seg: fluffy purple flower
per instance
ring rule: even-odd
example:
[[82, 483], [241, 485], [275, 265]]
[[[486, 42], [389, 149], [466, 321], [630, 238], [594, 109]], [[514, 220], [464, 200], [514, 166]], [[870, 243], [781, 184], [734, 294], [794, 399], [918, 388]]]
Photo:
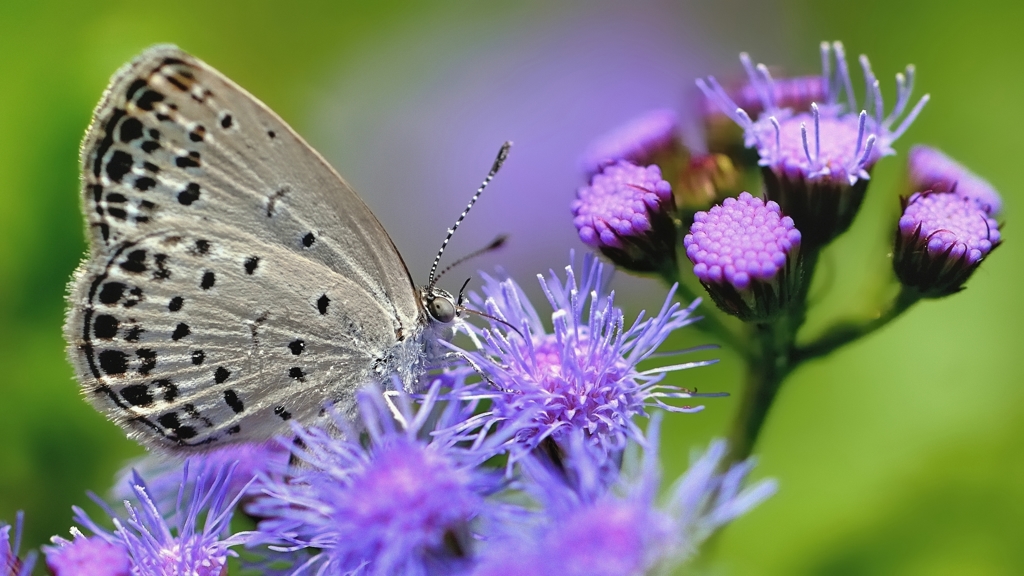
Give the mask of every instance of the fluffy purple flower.
[[[24, 517], [23, 512], [18, 512], [15, 526], [0, 523], [0, 576], [29, 576], [33, 569], [36, 559], [35, 551], [26, 554], [22, 559], [19, 555]], [[13, 529], [13, 544], [11, 541]]]
[[136, 475], [145, 478], [149, 496], [165, 514], [173, 511], [181, 485], [185, 465], [191, 472], [187, 477], [189, 484], [187, 490], [208, 491], [224, 469], [233, 468], [233, 472], [227, 479], [227, 498], [232, 499], [241, 493], [244, 500], [258, 493], [258, 486], [251, 481], [259, 475], [278, 475], [286, 468], [290, 451], [275, 440], [261, 443], [246, 443], [234, 444], [191, 457], [186, 461], [177, 460], [162, 454], [146, 456], [133, 462], [121, 472], [112, 491], [114, 500], [123, 500], [132, 498], [134, 494], [134, 479]]
[[[820, 75], [773, 78], [772, 84], [768, 88], [773, 91], [766, 99], [762, 91], [766, 88], [763, 82], [747, 82], [734, 88], [727, 88], [727, 94], [737, 107], [743, 109], [752, 118], [757, 118], [764, 110], [764, 99], [773, 102], [780, 108], [789, 109], [795, 112], [809, 112], [811, 103], [825, 101], [828, 86]], [[750, 160], [751, 154], [743, 152], [744, 138], [743, 130], [732, 119], [732, 115], [723, 112], [719, 104], [720, 97], [711, 98], [702, 93], [700, 101], [700, 114], [703, 119], [708, 152], [725, 154], [745, 167], [756, 167], [758, 158], [755, 153]]]
[[647, 165], [657, 163], [662, 157], [676, 155], [680, 151], [681, 145], [679, 141], [679, 119], [677, 113], [670, 109], [655, 109], [635, 118], [593, 141], [584, 152], [581, 163], [585, 176], [589, 179], [609, 165], [624, 160], [637, 165]]
[[470, 300], [496, 319], [488, 329], [474, 331], [479, 350], [464, 353], [490, 380], [490, 390], [478, 394], [491, 400], [490, 408], [475, 419], [486, 422], [482, 430], [501, 428], [515, 437], [510, 449], [513, 462], [551, 438], [557, 445], [576, 432], [585, 434], [589, 441], [608, 452], [622, 450], [628, 438], [641, 439], [642, 435], [633, 418], [647, 415], [647, 409], [656, 406], [675, 412], [694, 412], [703, 407], [668, 405], [663, 400], [702, 396], [685, 389], [661, 383], [666, 373], [711, 363], [695, 362], [642, 370], [637, 365], [650, 357], [673, 331], [696, 321], [691, 315], [697, 302], [686, 309], [672, 301], [674, 291], [670, 291], [661, 310], [650, 319], [641, 314], [631, 326], [626, 324], [622, 311], [613, 305], [613, 294], [607, 293], [605, 267], [593, 255], [586, 255], [578, 276], [573, 266], [567, 266], [564, 283], [552, 272], [548, 279], [538, 276], [551, 308], [552, 332], [546, 329], [540, 315], [514, 280], [484, 276], [483, 296], [473, 293]]
[[[81, 508], [75, 507], [75, 521], [95, 534], [88, 537], [77, 528], [72, 528], [73, 541], [55, 536], [52, 540], [54, 545], [46, 549], [47, 565], [64, 567], [87, 566], [90, 574], [118, 574], [126, 555], [130, 564], [132, 576], [221, 576], [227, 568], [227, 557], [237, 555], [229, 548], [248, 542], [247, 534], [229, 535], [229, 524], [239, 497], [228, 499], [228, 488], [232, 471], [231, 467], [220, 471], [211, 483], [201, 479], [191, 480], [186, 466], [182, 480], [173, 521], [165, 519], [152, 498], [143, 479], [137, 473], [131, 482], [135, 503], [124, 501], [128, 516], [122, 519], [102, 503], [114, 521], [114, 532], [109, 532], [98, 526]], [[208, 486], [204, 489], [187, 490], [186, 486]]]
[[874, 165], [881, 158], [895, 153], [892, 145], [912, 123], [928, 99], [927, 94], [906, 114], [913, 85], [914, 67], [908, 66], [905, 73], [896, 75], [897, 95], [893, 109], [886, 115], [880, 85], [864, 55], [860, 59], [868, 95], [862, 110], [855, 101], [842, 43], [821, 44], [824, 95], [823, 102], [811, 104], [809, 111], [793, 111], [774, 98], [778, 91], [767, 67], [762, 64], [755, 66], [745, 54], [741, 56], [752, 86], [760, 98], [763, 111], [755, 117], [738, 105], [713, 78], [697, 83], [708, 99], [718, 102], [720, 109], [744, 129], [746, 146], [757, 149], [765, 181], [767, 198], [778, 202], [785, 213], [791, 215], [804, 236], [805, 242], [818, 246], [829, 241], [848, 229], [860, 206]]
[[911, 193], [928, 191], [939, 192], [952, 192], [975, 200], [992, 216], [998, 215], [1002, 207], [1002, 199], [992, 185], [937, 149], [921, 145], [912, 147], [908, 156], [909, 180]]
[[[692, 556], [700, 543], [718, 528], [754, 507], [775, 492], [774, 482], [764, 481], [742, 491], [741, 482], [750, 470], [750, 463], [739, 464], [723, 475], [716, 472], [726, 451], [724, 443], [716, 442], [669, 491], [668, 501], [660, 505], [657, 501], [661, 479], [658, 463], [658, 433], [660, 418], [655, 416], [648, 431], [649, 436], [640, 461], [627, 461], [624, 473], [618, 473], [619, 467], [606, 467], [606, 456], [576, 437], [563, 464], [577, 477], [591, 479], [598, 489], [592, 490], [565, 483], [563, 473], [533, 459], [523, 461], [526, 491], [540, 504], [540, 516], [506, 526], [486, 547], [473, 576], [638, 576], [669, 567]], [[610, 485], [603, 485], [611, 469], [615, 478]]]
[[44, 549], [47, 567], [54, 576], [75, 576], [85, 574], [92, 576], [131, 576], [132, 565], [127, 549], [120, 543], [109, 541], [99, 536], [87, 537], [76, 529], [72, 529], [73, 539]]
[[987, 207], [971, 198], [954, 193], [925, 193], [914, 194], [903, 201], [903, 211], [896, 235], [893, 257], [894, 269], [901, 282], [929, 297], [937, 297], [959, 292], [965, 282], [988, 254], [1001, 243], [999, 225], [990, 215]]
[[746, 321], [763, 321], [771, 318], [788, 306], [800, 281], [800, 255], [801, 232], [795, 228], [793, 219], [784, 215], [776, 201], [766, 202], [743, 191], [738, 198], [730, 198], [706, 212], [696, 212], [690, 231], [683, 240], [687, 256], [694, 265], [693, 271], [718, 306], [724, 311]]
[[660, 169], [654, 165], [642, 167], [623, 160], [606, 167], [591, 179], [591, 183], [577, 190], [577, 198], [571, 205], [577, 230], [582, 241], [587, 245], [598, 249], [616, 264], [630, 270], [641, 272], [652, 272], [675, 267], [676, 231], [674, 221], [675, 205], [670, 184], [662, 178]]
[[436, 380], [415, 413], [406, 395], [398, 394], [392, 406], [376, 388], [363, 389], [356, 397], [369, 442], [362, 442], [356, 428], [339, 420], [343, 434], [297, 427], [293, 456], [303, 462], [288, 480], [270, 481], [262, 486], [265, 493], [248, 510], [263, 519], [258, 526], [263, 540], [282, 550], [312, 549], [312, 557], [298, 571], [317, 566], [318, 574], [415, 575], [455, 572], [472, 551], [471, 523], [486, 512], [484, 497], [498, 489], [500, 478], [476, 466], [489, 456], [484, 450], [460, 447], [446, 435], [433, 433], [470, 417], [464, 405], [450, 401], [438, 415], [435, 410], [441, 382]]

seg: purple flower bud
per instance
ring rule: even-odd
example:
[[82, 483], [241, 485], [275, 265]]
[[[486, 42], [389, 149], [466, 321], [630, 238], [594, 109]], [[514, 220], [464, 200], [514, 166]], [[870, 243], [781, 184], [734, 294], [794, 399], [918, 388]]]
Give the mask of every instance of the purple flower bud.
[[954, 192], [959, 195], [974, 199], [991, 215], [998, 215], [1002, 207], [1002, 199], [992, 185], [937, 149], [920, 144], [911, 148], [908, 160], [910, 192]]
[[904, 209], [898, 225], [893, 256], [894, 269], [901, 282], [906, 286], [914, 288], [927, 297], [938, 297], [956, 293], [988, 254], [1001, 243], [999, 225], [989, 214], [987, 208], [973, 199], [953, 193], [925, 193], [914, 193], [909, 199], [903, 200]]
[[746, 321], [764, 321], [788, 306], [799, 281], [799, 253], [801, 234], [790, 217], [784, 216], [778, 204], [772, 201], [766, 203], [744, 191], [738, 198], [730, 198], [706, 212], [698, 212], [683, 242], [688, 257], [694, 265], [694, 273], [721, 309]]
[[639, 167], [624, 160], [606, 167], [592, 179], [590, 185], [582, 187], [577, 191], [577, 198], [571, 205], [577, 230], [582, 241], [587, 245], [598, 249], [618, 266], [637, 272], [652, 272], [675, 265], [676, 230], [673, 219], [675, 205], [670, 184], [662, 179], [660, 169], [656, 166]]
[[607, 166], [623, 160], [640, 165], [654, 164], [664, 155], [676, 156], [682, 148], [679, 139], [679, 121], [677, 113], [670, 109], [655, 109], [635, 118], [598, 138], [588, 146], [581, 160], [581, 166], [588, 180]]
[[737, 194], [740, 190], [741, 173], [736, 169], [730, 157], [724, 154], [695, 154], [690, 156], [679, 176], [676, 192], [677, 203], [682, 212], [691, 213], [697, 210], [706, 210], [717, 201]]
[[55, 546], [45, 548], [46, 566], [54, 576], [74, 576], [86, 574], [94, 576], [131, 576], [131, 563], [127, 549], [122, 545], [108, 541], [98, 536], [87, 537], [79, 531], [71, 541], [63, 541]]
[[873, 166], [881, 158], [895, 153], [891, 145], [907, 130], [930, 97], [925, 96], [906, 114], [913, 85], [914, 68], [909, 65], [904, 73], [896, 74], [897, 92], [895, 106], [886, 114], [879, 84], [866, 57], [861, 55], [860, 62], [868, 91], [864, 107], [860, 109], [855, 99], [842, 43], [821, 44], [824, 96], [821, 102], [810, 104], [810, 111], [798, 111], [785, 107], [767, 67], [753, 64], [745, 55], [741, 56], [755, 91], [760, 97], [762, 111], [755, 116], [737, 104], [713, 77], [697, 83], [708, 99], [717, 102], [721, 110], [744, 129], [745, 144], [757, 150], [765, 181], [767, 198], [776, 201], [797, 223], [808, 245], [821, 246], [848, 229], [861, 204]]

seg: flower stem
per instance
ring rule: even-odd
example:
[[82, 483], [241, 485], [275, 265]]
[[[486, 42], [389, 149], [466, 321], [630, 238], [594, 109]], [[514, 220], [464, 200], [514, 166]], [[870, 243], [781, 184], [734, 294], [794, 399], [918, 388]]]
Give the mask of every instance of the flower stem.
[[758, 325], [753, 344], [758, 352], [748, 360], [744, 389], [740, 401], [739, 410], [734, 419], [729, 438], [729, 453], [722, 464], [725, 468], [746, 459], [752, 452], [773, 402], [785, 378], [793, 368], [790, 358], [790, 353], [797, 326], [789, 321], [792, 317], [783, 317], [778, 322]]
[[775, 398], [785, 379], [796, 366], [793, 355], [797, 332], [806, 319], [806, 301], [820, 249], [807, 249], [801, 257], [804, 273], [791, 306], [785, 313], [770, 322], [757, 324], [751, 344], [752, 352], [747, 359], [746, 378], [738, 412], [735, 416], [729, 438], [729, 453], [723, 461], [723, 470], [750, 456]]
[[839, 348], [855, 340], [870, 334], [894, 320], [922, 298], [921, 293], [915, 289], [904, 286], [888, 308], [877, 315], [874, 319], [860, 323], [847, 323], [836, 326], [817, 340], [805, 346], [800, 347], [794, 350], [793, 357], [795, 363], [803, 362], [825, 356]]

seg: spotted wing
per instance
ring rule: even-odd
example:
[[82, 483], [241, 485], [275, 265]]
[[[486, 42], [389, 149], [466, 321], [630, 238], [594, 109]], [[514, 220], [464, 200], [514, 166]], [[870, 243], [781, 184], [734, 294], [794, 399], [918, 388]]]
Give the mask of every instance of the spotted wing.
[[83, 200], [91, 253], [72, 281], [66, 332], [71, 360], [90, 401], [148, 446], [201, 447], [224, 441], [261, 439], [285, 430], [290, 416], [307, 421], [318, 414], [324, 401], [350, 401], [353, 390], [368, 379], [398, 341], [420, 330], [423, 318], [417, 294], [399, 254], [376, 218], [330, 166], [272, 111], [214, 69], [172, 46], [152, 47], [117, 73], [99, 105], [82, 147]]

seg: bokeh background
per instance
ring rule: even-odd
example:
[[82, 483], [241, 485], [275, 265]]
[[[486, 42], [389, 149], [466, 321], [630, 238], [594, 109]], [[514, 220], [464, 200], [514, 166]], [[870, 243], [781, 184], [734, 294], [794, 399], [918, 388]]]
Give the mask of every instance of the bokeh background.
[[[86, 501], [85, 490], [105, 491], [119, 466], [142, 451], [82, 401], [65, 359], [61, 331], [65, 284], [84, 250], [78, 195], [77, 149], [93, 108], [112, 71], [148, 45], [172, 41], [211, 63], [269, 104], [320, 150], [361, 193], [393, 236], [415, 276], [423, 279], [445, 229], [481, 179], [503, 139], [517, 142], [508, 164], [457, 237], [452, 252], [469, 252], [500, 231], [512, 234], [508, 248], [477, 263], [483, 268], [501, 264], [528, 287], [537, 272], [566, 265], [569, 248], [580, 250], [567, 207], [580, 180], [577, 157], [591, 138], [649, 107], [670, 106], [685, 114], [695, 76], [739, 74], [738, 51], [797, 74], [818, 72], [818, 41], [841, 38], [851, 54], [867, 53], [891, 97], [893, 74], [912, 61], [919, 71], [918, 93], [931, 92], [933, 101], [896, 147], [903, 154], [915, 141], [937, 145], [992, 181], [1006, 198], [1004, 244], [976, 274], [966, 292], [941, 302], [925, 302], [882, 331], [796, 373], [782, 392], [761, 439], [756, 476], [778, 478], [780, 494], [727, 529], [703, 570], [721, 575], [1024, 574], [1024, 297], [1024, 250], [1016, 236], [1021, 162], [1024, 4], [1011, 2], [739, 0], [712, 2], [279, 2], [68, 2], [0, 3], [0, 317], [0, 519], [27, 511], [27, 544], [37, 545], [70, 526], [70, 505]], [[903, 156], [880, 162], [862, 215], [825, 257], [815, 324], [870, 313], [888, 275], [887, 246], [903, 172]], [[684, 471], [690, 451], [723, 434], [737, 402], [714, 398], [702, 414], [667, 417], [662, 452], [669, 478]], [[718, 365], [678, 375], [677, 382], [707, 390], [737, 391], [741, 365], [726, 349]], [[665, 290], [652, 281], [619, 277], [619, 295], [631, 313], [658, 304]], [[693, 330], [672, 344], [682, 346], [707, 339]]]

